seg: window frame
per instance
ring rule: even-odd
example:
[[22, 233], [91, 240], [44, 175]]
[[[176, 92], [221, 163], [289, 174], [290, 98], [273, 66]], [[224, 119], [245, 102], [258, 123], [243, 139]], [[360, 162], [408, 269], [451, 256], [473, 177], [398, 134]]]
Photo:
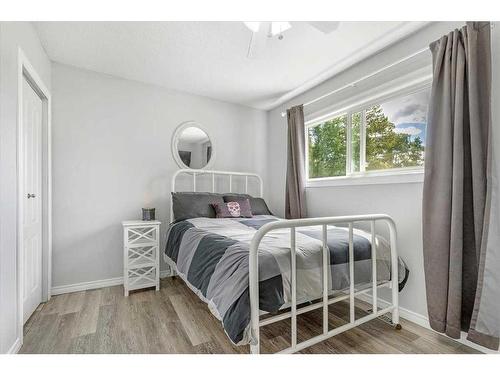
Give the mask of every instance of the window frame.
[[[326, 114], [311, 119], [306, 121], [304, 129], [305, 133], [305, 159], [306, 187], [336, 186], [351, 185], [359, 185], [385, 183], [412, 183], [423, 182], [424, 166], [367, 171], [365, 170], [366, 152], [366, 110], [372, 106], [386, 102], [400, 97], [412, 95], [425, 90], [429, 90], [432, 85], [432, 76], [427, 76], [420, 80], [388, 89], [381, 93], [370, 97], [350, 102], [339, 108], [334, 108]], [[344, 115], [347, 117], [346, 162], [346, 176], [340, 176], [309, 178], [309, 129], [319, 125], [331, 119]], [[361, 111], [362, 120], [360, 126], [360, 171], [352, 172], [351, 168], [353, 159], [352, 148], [352, 115]]]

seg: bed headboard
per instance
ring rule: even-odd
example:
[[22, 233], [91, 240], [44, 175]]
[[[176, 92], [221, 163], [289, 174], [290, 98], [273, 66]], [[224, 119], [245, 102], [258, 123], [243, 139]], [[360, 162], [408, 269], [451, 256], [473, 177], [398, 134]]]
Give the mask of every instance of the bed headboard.
[[[249, 179], [256, 179], [258, 183], [259, 191], [258, 197], [263, 197], [263, 181], [259, 174], [252, 173], [240, 172], [222, 171], [199, 169], [179, 169], [172, 175], [171, 192], [176, 192], [176, 185], [178, 177], [182, 175], [192, 175], [192, 183], [193, 189], [190, 191], [197, 192], [197, 177], [201, 176], [210, 175], [211, 177], [211, 186], [212, 184], [211, 192], [216, 193], [233, 193], [233, 176], [245, 177], [245, 193], [248, 193]], [[227, 176], [229, 189], [224, 191], [216, 191], [216, 176]], [[173, 223], [173, 207], [171, 199], [170, 210], [170, 219]]]

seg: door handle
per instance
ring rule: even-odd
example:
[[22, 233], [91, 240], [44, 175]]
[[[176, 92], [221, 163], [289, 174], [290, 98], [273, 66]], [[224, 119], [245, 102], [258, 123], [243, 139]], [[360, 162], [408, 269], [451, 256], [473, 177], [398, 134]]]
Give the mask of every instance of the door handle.
[[28, 193], [27, 196], [28, 199], [33, 198], [37, 197], [35, 196], [37, 195]]

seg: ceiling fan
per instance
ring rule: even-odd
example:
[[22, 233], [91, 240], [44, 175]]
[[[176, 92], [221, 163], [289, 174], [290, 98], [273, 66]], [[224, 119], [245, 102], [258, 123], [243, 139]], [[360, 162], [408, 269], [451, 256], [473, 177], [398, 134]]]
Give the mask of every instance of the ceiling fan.
[[[244, 22], [245, 26], [252, 32], [247, 52], [247, 58], [255, 58], [260, 55], [269, 39], [274, 38], [281, 40], [284, 38], [283, 33], [293, 27], [289, 21], [251, 21], [249, 22]], [[329, 34], [337, 29], [340, 23], [339, 21], [308, 21], [307, 24], [325, 34]]]

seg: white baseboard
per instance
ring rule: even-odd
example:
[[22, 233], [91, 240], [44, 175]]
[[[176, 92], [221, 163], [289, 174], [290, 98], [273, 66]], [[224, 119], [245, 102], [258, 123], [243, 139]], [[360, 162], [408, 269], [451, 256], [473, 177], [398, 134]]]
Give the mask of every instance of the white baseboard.
[[15, 342], [13, 344], [9, 350], [8, 350], [6, 354], [17, 354], [21, 347], [21, 342], [20, 338], [16, 338]]
[[[429, 322], [428, 317], [414, 312], [410, 310], [400, 307], [399, 309], [400, 317], [423, 327], [432, 330]], [[461, 333], [461, 339], [454, 339], [447, 336], [439, 332], [435, 332], [449, 338], [462, 344], [477, 350], [483, 353], [492, 354], [498, 354], [499, 352], [488, 349], [474, 343], [466, 339], [467, 334], [464, 332]], [[372, 300], [372, 296], [365, 294], [361, 294], [355, 297], [371, 304]], [[384, 308], [390, 305], [388, 301], [378, 298], [377, 303], [380, 308]]]
[[107, 287], [119, 285], [123, 285], [123, 277], [117, 277], [113, 278], [101, 280], [86, 282], [72, 284], [60, 286], [52, 287], [51, 292], [52, 295], [56, 295], [74, 292], [87, 290]]
[[[119, 285], [123, 285], [123, 276], [114, 278], [85, 282], [65, 285], [53, 287], [51, 290], [51, 295], [58, 295], [68, 293], [88, 290], [101, 288]], [[160, 278], [170, 277], [170, 270], [161, 270], [160, 273]]]
[[[400, 317], [408, 320], [414, 323], [429, 329], [431, 329], [429, 322], [427, 317], [407, 309], [400, 307], [399, 309], [400, 313]], [[371, 295], [365, 294], [361, 294], [355, 297], [368, 303], [372, 304], [372, 299]], [[390, 303], [384, 299], [378, 298], [377, 303], [380, 308], [389, 307]]]

